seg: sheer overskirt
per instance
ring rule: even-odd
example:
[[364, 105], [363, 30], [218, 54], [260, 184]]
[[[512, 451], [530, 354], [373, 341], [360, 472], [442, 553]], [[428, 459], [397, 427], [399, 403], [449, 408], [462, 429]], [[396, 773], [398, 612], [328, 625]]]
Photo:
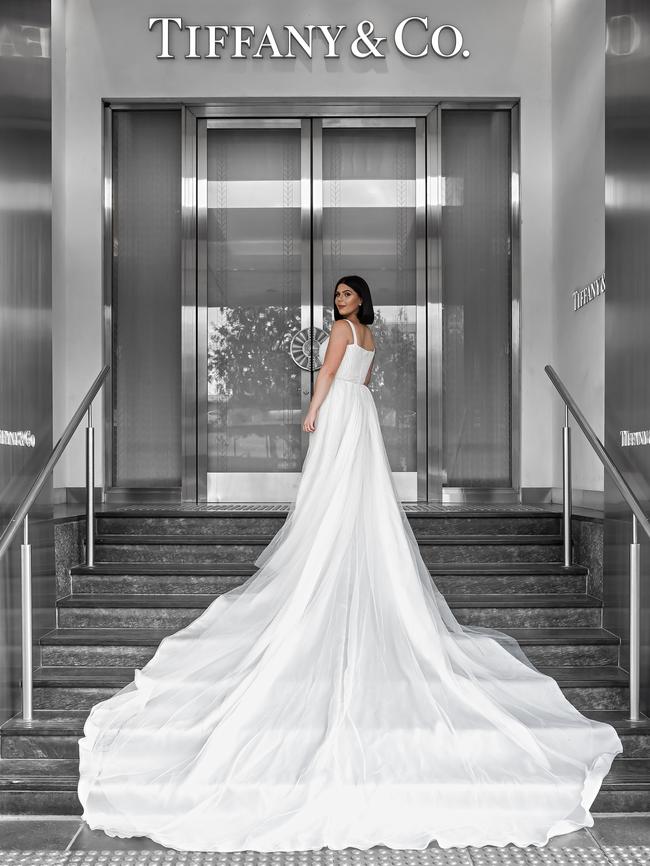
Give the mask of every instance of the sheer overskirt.
[[216, 598], [199, 618], [162, 642], [153, 659], [135, 674], [134, 682], [92, 709], [80, 741], [80, 798], [88, 825], [114, 836], [146, 836], [178, 850], [228, 851], [241, 850], [276, 851], [373, 846], [422, 849], [434, 840], [443, 847], [474, 845], [544, 845], [550, 837], [594, 824], [589, 809], [622, 743], [612, 726], [587, 719], [567, 701], [556, 682], [532, 666], [514, 638], [497, 629], [459, 624], [429, 574], [394, 485], [371, 392], [361, 383], [370, 359], [365, 349], [350, 346], [319, 412], [316, 431], [312, 433], [297, 494], [284, 524], [256, 560], [257, 571], [243, 584]]

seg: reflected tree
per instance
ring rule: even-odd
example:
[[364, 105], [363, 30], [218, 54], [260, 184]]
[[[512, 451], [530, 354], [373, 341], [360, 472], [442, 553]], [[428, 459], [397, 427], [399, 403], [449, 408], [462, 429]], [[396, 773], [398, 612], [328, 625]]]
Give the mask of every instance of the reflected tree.
[[[257, 427], [258, 433], [266, 425], [274, 439], [273, 456], [286, 455], [286, 465], [295, 468], [300, 451], [300, 370], [290, 358], [290, 343], [296, 332], [300, 330], [300, 311], [277, 306], [263, 308], [239, 307], [220, 308], [211, 312], [214, 318], [209, 328], [207, 370], [212, 454], [225, 468], [231, 454], [235, 427]], [[416, 358], [415, 328], [410, 307], [389, 307], [390, 318], [379, 308], [375, 308], [375, 320], [371, 328], [377, 349], [370, 388], [374, 396], [391, 465], [395, 470], [411, 471], [415, 468]], [[331, 311], [326, 316], [326, 331], [331, 327]]]

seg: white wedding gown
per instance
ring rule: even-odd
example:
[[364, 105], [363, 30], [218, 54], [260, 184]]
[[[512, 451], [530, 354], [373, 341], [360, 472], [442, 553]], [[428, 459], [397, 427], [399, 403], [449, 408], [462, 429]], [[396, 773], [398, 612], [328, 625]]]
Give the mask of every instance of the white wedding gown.
[[151, 661], [135, 673], [135, 681], [92, 709], [81, 738], [79, 795], [87, 824], [112, 836], [145, 836], [174, 849], [208, 851], [272, 851], [375, 846], [422, 850], [434, 839], [441, 846], [544, 845], [550, 837], [594, 824], [589, 809], [622, 743], [612, 726], [587, 719], [566, 700], [556, 682], [532, 667], [514, 639], [495, 629], [459, 625], [431, 578], [395, 490], [371, 392], [363, 383], [374, 353], [357, 344], [355, 333], [317, 416], [297, 493], [285, 523], [257, 559], [258, 570], [245, 583], [216, 598], [197, 620], [163, 641]]

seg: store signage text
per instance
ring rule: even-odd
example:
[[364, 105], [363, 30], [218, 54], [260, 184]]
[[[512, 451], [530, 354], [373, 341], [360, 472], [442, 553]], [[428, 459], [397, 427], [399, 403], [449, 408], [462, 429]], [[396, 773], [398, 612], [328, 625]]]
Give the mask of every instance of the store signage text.
[[597, 297], [605, 292], [606, 285], [605, 282], [605, 275], [604, 273], [583, 288], [576, 290], [572, 293], [574, 311], [576, 311]]
[[36, 444], [36, 439], [34, 434], [30, 431], [18, 431], [0, 430], [0, 444], [22, 447], [29, 447], [34, 448]]
[[185, 59], [220, 59], [225, 56], [234, 59], [292, 59], [302, 56], [312, 59], [317, 51], [326, 59], [340, 58], [343, 49], [360, 59], [385, 58], [389, 44], [394, 45], [398, 52], [407, 58], [422, 58], [430, 56], [446, 59], [457, 57], [468, 58], [471, 52], [465, 48], [461, 31], [451, 23], [433, 26], [427, 17], [412, 16], [402, 20], [389, 36], [376, 34], [374, 22], [366, 19], [358, 23], [355, 30], [343, 24], [331, 25], [311, 24], [298, 27], [292, 25], [258, 28], [253, 25], [188, 24], [180, 17], [151, 17], [148, 22], [149, 30], [160, 36], [158, 59], [177, 59], [170, 43], [180, 37]]
[[625, 447], [637, 445], [650, 445], [650, 430], [646, 430], [633, 432], [626, 430], [620, 430], [620, 436], [621, 440], [620, 443], [622, 447]]

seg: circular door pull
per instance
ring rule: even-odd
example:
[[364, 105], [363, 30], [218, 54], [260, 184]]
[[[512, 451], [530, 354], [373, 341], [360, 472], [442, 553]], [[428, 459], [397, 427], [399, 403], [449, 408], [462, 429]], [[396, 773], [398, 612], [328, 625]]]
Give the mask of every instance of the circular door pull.
[[327, 334], [323, 329], [307, 327], [297, 332], [291, 340], [289, 351], [292, 359], [297, 366], [304, 370], [310, 371], [314, 371], [320, 368], [321, 364], [319, 356], [319, 347], [327, 338]]

